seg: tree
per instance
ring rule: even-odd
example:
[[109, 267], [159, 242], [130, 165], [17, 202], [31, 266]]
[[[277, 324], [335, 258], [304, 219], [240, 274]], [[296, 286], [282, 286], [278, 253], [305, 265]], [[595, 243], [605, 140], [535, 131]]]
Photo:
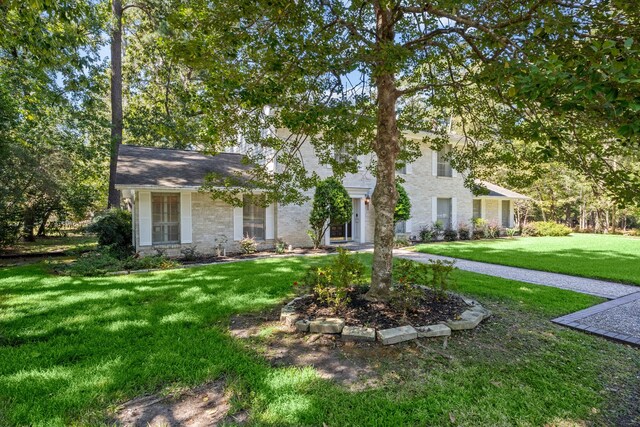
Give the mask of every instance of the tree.
[[313, 242], [314, 248], [321, 246], [326, 232], [331, 225], [343, 224], [351, 220], [352, 214], [352, 201], [348, 193], [340, 181], [332, 177], [330, 177], [318, 183], [314, 196], [312, 209], [309, 220], [311, 228], [310, 236]]
[[411, 216], [411, 204], [410, 199], [405, 189], [400, 183], [396, 182], [396, 190], [398, 194], [398, 200], [395, 207], [394, 214], [394, 225], [400, 221], [407, 221]]

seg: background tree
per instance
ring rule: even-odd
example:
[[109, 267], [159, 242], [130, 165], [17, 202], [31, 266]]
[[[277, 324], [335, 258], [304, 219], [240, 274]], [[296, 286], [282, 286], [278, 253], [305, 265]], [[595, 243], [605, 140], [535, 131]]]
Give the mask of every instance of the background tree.
[[323, 243], [325, 234], [331, 225], [344, 224], [352, 219], [352, 200], [341, 182], [335, 178], [330, 177], [318, 183], [313, 200], [313, 204], [309, 220], [311, 229], [309, 234], [313, 242], [314, 248], [320, 247]]

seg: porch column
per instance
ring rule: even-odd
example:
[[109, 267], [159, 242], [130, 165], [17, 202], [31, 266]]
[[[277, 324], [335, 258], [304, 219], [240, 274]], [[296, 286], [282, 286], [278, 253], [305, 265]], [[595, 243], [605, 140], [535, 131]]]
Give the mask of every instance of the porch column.
[[365, 220], [366, 214], [365, 216], [366, 209], [365, 205], [364, 198], [358, 198], [358, 207], [359, 213], [358, 211], [359, 219], [359, 233], [360, 239], [359, 243], [366, 243], [366, 231]]

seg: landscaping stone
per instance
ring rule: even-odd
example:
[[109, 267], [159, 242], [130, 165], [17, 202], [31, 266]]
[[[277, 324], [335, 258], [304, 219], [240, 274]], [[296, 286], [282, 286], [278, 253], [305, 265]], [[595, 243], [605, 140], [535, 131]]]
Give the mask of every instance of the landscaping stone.
[[483, 316], [483, 320], [484, 320], [492, 315], [491, 311], [487, 309], [480, 305], [476, 305], [469, 309], [469, 311], [481, 313]]
[[415, 328], [417, 332], [419, 338], [433, 337], [446, 336], [451, 336], [451, 328], [446, 325], [442, 324], [432, 324], [434, 325], [420, 326]]
[[299, 320], [295, 322], [295, 326], [298, 332], [308, 332], [309, 330], [309, 326], [310, 322], [308, 320], [304, 319], [303, 320]]
[[344, 327], [345, 323], [344, 319], [336, 318], [319, 318], [310, 322], [309, 327], [309, 331], [312, 333], [322, 333], [337, 334], [341, 333]]
[[291, 313], [281, 313], [280, 320], [282, 322], [287, 326], [294, 326], [296, 322], [300, 319], [301, 315], [294, 312]]
[[475, 311], [467, 310], [460, 315], [460, 319], [456, 320], [447, 320], [446, 325], [452, 330], [463, 330], [472, 329], [476, 327], [484, 318], [483, 314], [479, 312]]
[[418, 334], [415, 328], [411, 326], [396, 327], [398, 328], [386, 329], [377, 331], [377, 338], [381, 341], [383, 345], [387, 345], [394, 344], [405, 341], [416, 339]]
[[375, 341], [376, 337], [376, 332], [374, 328], [361, 327], [355, 326], [344, 326], [342, 333], [342, 339], [352, 341]]

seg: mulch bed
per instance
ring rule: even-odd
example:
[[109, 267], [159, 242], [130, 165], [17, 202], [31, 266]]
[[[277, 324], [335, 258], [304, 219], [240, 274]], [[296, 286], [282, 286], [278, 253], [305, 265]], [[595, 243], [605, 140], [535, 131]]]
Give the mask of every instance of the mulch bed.
[[423, 289], [423, 296], [419, 300], [414, 309], [408, 312], [406, 318], [402, 318], [404, 314], [388, 304], [381, 302], [371, 302], [364, 299], [365, 289], [361, 288], [352, 288], [349, 293], [350, 301], [344, 309], [338, 311], [312, 296], [298, 300], [294, 304], [297, 313], [301, 314], [307, 319], [311, 320], [322, 317], [339, 317], [345, 320], [346, 325], [370, 327], [378, 329], [385, 329], [408, 325], [417, 326], [428, 325], [443, 322], [449, 319], [453, 319], [469, 308], [459, 296], [449, 294], [447, 298], [441, 298], [433, 291]]

